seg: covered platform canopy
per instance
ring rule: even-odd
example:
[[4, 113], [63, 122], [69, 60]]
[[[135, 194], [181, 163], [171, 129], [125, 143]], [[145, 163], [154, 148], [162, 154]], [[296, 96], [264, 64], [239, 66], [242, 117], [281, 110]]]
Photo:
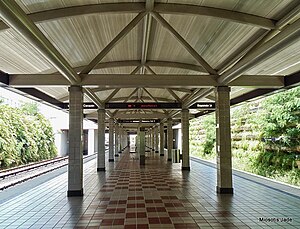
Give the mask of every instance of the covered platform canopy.
[[[126, 132], [138, 129], [141, 158], [145, 158], [145, 144], [151, 145], [153, 150], [158, 152], [158, 138], [160, 142], [159, 150], [163, 156], [164, 123], [167, 123], [168, 162], [172, 160], [173, 137], [172, 128], [173, 122], [181, 118], [182, 128], [182, 170], [189, 170], [189, 119], [206, 113], [212, 110], [202, 106], [200, 111], [194, 107], [194, 103], [199, 102], [211, 108], [216, 106], [217, 192], [233, 194], [232, 179], [230, 121], [230, 106], [245, 101], [298, 85], [300, 81], [300, 4], [298, 0], [254, 0], [250, 1], [238, 0], [199, 0], [179, 1], [175, 0], [119, 1], [78, 0], [74, 1], [60, 0], [37, 1], [27, 0], [2, 0], [0, 4], [0, 57], [1, 85], [39, 99], [63, 109], [69, 109], [70, 118], [69, 147], [69, 186], [68, 195], [83, 195], [82, 147], [81, 143], [83, 111], [86, 118], [98, 120], [98, 171], [105, 171], [105, 154], [104, 139], [106, 118], [109, 118], [110, 143], [109, 161], [114, 161], [114, 151], [117, 155], [121, 149], [120, 144], [126, 145]], [[156, 125], [147, 132], [148, 127], [140, 129], [142, 120], [159, 120], [160, 126]], [[129, 125], [118, 125], [123, 120], [141, 120]], [[114, 106], [113, 103], [118, 103], [120, 107]]]
[[[68, 85], [83, 85], [85, 94], [83, 102], [94, 102], [100, 109], [108, 102], [179, 102], [186, 108], [197, 102], [215, 102], [213, 88], [217, 86], [231, 86], [231, 103], [235, 104], [299, 82], [300, 56], [300, 40], [299, 1], [295, 0], [260, 0], [246, 1], [236, 0], [224, 1], [218, 0], [162, 1], [100, 1], [96, 0], [74, 1], [55, 0], [43, 1], [20, 0], [16, 1], [1, 1], [0, 14], [2, 21], [0, 25], [0, 58], [1, 82], [13, 89], [17, 89], [24, 93], [62, 108], [69, 101]], [[105, 111], [109, 117], [125, 119], [132, 118], [173, 118], [180, 113], [176, 110], [109, 110]], [[96, 109], [85, 109], [86, 118], [97, 119]], [[191, 110], [191, 114], [198, 114], [198, 110]]]

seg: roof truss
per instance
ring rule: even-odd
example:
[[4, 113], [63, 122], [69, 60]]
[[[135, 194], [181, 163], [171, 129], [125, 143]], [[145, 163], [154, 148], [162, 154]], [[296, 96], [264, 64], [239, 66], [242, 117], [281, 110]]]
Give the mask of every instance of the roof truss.
[[[194, 15], [214, 17], [226, 20], [234, 21], [238, 23], [241, 23], [259, 27], [266, 29], [275, 29], [275, 22], [269, 19], [257, 16], [244, 13], [221, 9], [216, 8], [192, 5], [178, 4], [174, 4], [156, 3], [152, 11], [165, 14], [190, 14]], [[45, 21], [53, 20], [57, 20], [61, 18], [79, 16], [84, 14], [107, 13], [138, 13], [146, 11], [147, 7], [149, 9], [144, 3], [120, 3], [116, 4], [112, 3], [107, 3], [105, 4], [95, 4], [76, 6], [61, 8], [38, 12], [33, 13], [28, 15], [31, 20], [36, 23], [41, 23]], [[7, 29], [8, 27], [5, 23], [1, 22], [0, 25], [0, 30]]]
[[[142, 75], [120, 74], [81, 74], [82, 81], [77, 83], [79, 85], [89, 87], [99, 86], [107, 88], [119, 88], [145, 87], [168, 88], [176, 87], [181, 88], [181, 87], [196, 88], [218, 86], [225, 86], [217, 82], [216, 76], [212, 75], [169, 75], [165, 74], [159, 75]], [[17, 74], [9, 76], [9, 85], [14, 87], [29, 86], [69, 86], [70, 84], [62, 75], [58, 74]], [[284, 77], [282, 76], [259, 75], [255, 76], [244, 75], [229, 83], [228, 86], [253, 87], [253, 88], [266, 87], [284, 87]], [[170, 93], [172, 93], [170, 89], [168, 89]], [[173, 97], [176, 96], [172, 94]]]
[[[81, 85], [85, 87], [84, 91], [88, 97], [101, 108], [104, 102], [113, 100], [118, 91], [118, 87], [137, 87], [124, 101], [133, 98], [142, 101], [147, 98], [137, 93], [140, 88], [147, 87], [166, 88], [176, 101], [182, 101], [186, 106], [205, 96], [209, 97], [213, 90], [212, 87], [225, 85], [232, 86], [260, 88], [280, 88], [285, 86], [285, 78], [281, 76], [245, 76], [243, 73], [283, 48], [295, 42], [300, 35], [300, 19], [290, 24], [297, 16], [300, 11], [300, 4], [280, 20], [276, 22], [270, 19], [238, 12], [215, 8], [180, 4], [170, 4], [160, 3], [154, 4], [154, 0], [143, 3], [126, 3], [85, 5], [45, 11], [26, 15], [13, 1], [4, 3], [6, 10], [0, 9], [1, 15], [11, 27], [23, 34], [23, 36], [45, 56], [48, 61], [56, 67], [60, 74], [24, 75], [13, 75], [9, 77], [9, 85], [17, 87], [40, 86], [58, 86]], [[111, 13], [115, 12], [138, 14], [88, 65], [73, 69], [70, 65], [29, 19], [30, 18], [37, 23], [49, 20], [95, 13]], [[160, 14], [185, 14], [214, 17], [250, 25], [261, 28], [252, 38], [221, 64], [218, 72], [209, 65], [199, 54]], [[148, 50], [151, 45], [151, 26], [152, 16], [171, 33], [199, 63], [199, 65], [155, 60], [148, 60], [147, 56]], [[144, 17], [144, 29], [142, 47], [142, 60], [115, 61], [103, 63], [101, 61]], [[207, 72], [211, 75], [156, 75], [151, 66], [178, 68], [196, 71], [202, 73]], [[123, 66], [136, 66], [130, 74], [119, 75], [115, 74], [109, 75], [92, 74], [86, 75], [93, 69], [97, 69]], [[116, 88], [104, 101], [100, 100], [93, 90], [88, 87], [96, 87], [112, 89]], [[187, 94], [181, 98], [172, 90], [184, 92]], [[158, 101], [158, 98], [153, 96], [144, 89], [152, 101]], [[146, 69], [151, 75], [134, 75], [139, 72], [144, 74]], [[0, 30], [8, 27], [0, 21]], [[280, 33], [274, 29], [283, 29]], [[113, 113], [107, 112], [111, 115], [115, 115], [119, 112]], [[123, 79], [130, 78], [130, 83]], [[83, 73], [78, 75], [75, 71]]]

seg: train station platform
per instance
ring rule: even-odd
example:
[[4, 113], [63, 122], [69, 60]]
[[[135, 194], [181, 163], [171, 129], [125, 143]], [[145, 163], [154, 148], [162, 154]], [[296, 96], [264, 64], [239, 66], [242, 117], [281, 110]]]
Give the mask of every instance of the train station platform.
[[[8, 189], [0, 193], [0, 228], [140, 228], [274, 228], [300, 228], [300, 193], [290, 194], [257, 182], [255, 176], [244, 176], [240, 173], [233, 176], [234, 180], [235, 194], [217, 194], [215, 190], [216, 186], [216, 169], [209, 165], [191, 160], [191, 171], [183, 171], [179, 163], [172, 164], [158, 154], [146, 152], [146, 166], [140, 166], [137, 155], [127, 151], [119, 156], [114, 163], [107, 163], [105, 172], [96, 172], [96, 158], [84, 163], [84, 197], [67, 197], [67, 175], [66, 168], [61, 168], [61, 172], [55, 175], [47, 174], [48, 179], [33, 187], [25, 189], [34, 179], [28, 182]], [[21, 185], [24, 191], [9, 198], [5, 197], [5, 192], [14, 193]]]

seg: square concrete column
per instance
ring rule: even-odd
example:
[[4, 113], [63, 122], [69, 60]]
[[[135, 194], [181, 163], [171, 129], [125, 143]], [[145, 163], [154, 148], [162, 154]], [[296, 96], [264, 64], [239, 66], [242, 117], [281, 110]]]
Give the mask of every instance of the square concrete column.
[[126, 143], [127, 136], [126, 138], [127, 134], [125, 130], [124, 128], [123, 133], [123, 150], [124, 148], [124, 151], [127, 146], [127, 141]]
[[152, 149], [152, 132], [150, 131], [152, 131], [150, 127], [149, 132], [149, 144], [150, 152]]
[[122, 146], [122, 127], [123, 126], [119, 125], [119, 139], [118, 152], [121, 153], [123, 152], [121, 152]]
[[125, 129], [124, 132], [124, 146], [127, 147], [128, 146], [128, 142], [127, 141], [128, 135]]
[[148, 145], [148, 134], [145, 130], [145, 147], [149, 146]]
[[155, 140], [154, 135], [154, 130], [152, 126], [151, 129], [151, 148], [152, 150], [150, 151], [154, 151]]
[[128, 143], [129, 136], [127, 132], [125, 131], [124, 141], [125, 145], [125, 147], [129, 147], [129, 141]]
[[118, 148], [117, 146], [118, 150], [117, 152], [119, 153], [119, 154], [123, 152], [121, 152], [122, 138], [122, 128], [121, 124], [118, 124]]
[[94, 129], [94, 153], [98, 152], [98, 129]]
[[123, 128], [124, 127], [120, 126], [120, 140], [119, 149], [119, 153], [122, 153], [122, 151], [124, 147], [124, 133]]
[[141, 127], [139, 133], [138, 137], [139, 139], [139, 145], [140, 161], [140, 165], [145, 165], [145, 129]]
[[81, 86], [70, 86], [69, 89], [69, 156], [68, 161], [69, 159], [68, 168], [68, 189], [67, 196], [83, 196], [83, 104], [82, 106], [83, 100], [83, 94]]
[[136, 142], [136, 153], [140, 154], [140, 127], [139, 125], [137, 129]]
[[124, 128], [123, 127], [122, 138], [122, 150], [125, 150], [126, 146], [126, 133]]
[[113, 118], [110, 118], [109, 121], [109, 162], [114, 162], [114, 122]]
[[155, 152], [155, 129], [153, 126], [151, 131], [152, 137], [152, 148], [151, 146], [153, 152], [154, 150]]
[[148, 148], [151, 148], [151, 129], [148, 129]]
[[158, 128], [158, 126], [156, 126], [154, 130], [155, 130], [155, 153], [159, 153], [159, 136], [158, 131], [159, 133]]
[[117, 122], [115, 125], [115, 157], [119, 157], [119, 153], [118, 155], [119, 149], [118, 151], [119, 147], [119, 126]]
[[160, 138], [160, 156], [164, 156], [164, 124], [162, 123], [160, 123], [160, 132], [159, 130], [160, 134], [159, 132]]
[[226, 193], [231, 194], [233, 193], [232, 172], [232, 167], [231, 144], [231, 137], [230, 114], [230, 88], [225, 86], [215, 88], [216, 106], [216, 133], [217, 167], [217, 186], [216, 188], [218, 193]]
[[124, 150], [126, 146], [125, 139], [125, 131], [126, 130], [122, 129], [122, 150]]
[[98, 157], [97, 164], [97, 171], [105, 171], [105, 110], [103, 109], [98, 109], [98, 148], [97, 152]]
[[182, 139], [182, 170], [190, 170], [190, 166], [189, 147], [189, 110], [187, 109], [182, 109], [181, 116], [181, 121]]
[[167, 143], [168, 157], [168, 161], [171, 161], [172, 163], [172, 158], [174, 157], [172, 157], [173, 141], [173, 135], [172, 124], [172, 120], [173, 119], [169, 118], [167, 120]]
[[151, 134], [151, 127], [149, 130], [148, 137], [149, 141], [148, 142], [148, 146], [151, 152], [151, 145], [152, 141]]

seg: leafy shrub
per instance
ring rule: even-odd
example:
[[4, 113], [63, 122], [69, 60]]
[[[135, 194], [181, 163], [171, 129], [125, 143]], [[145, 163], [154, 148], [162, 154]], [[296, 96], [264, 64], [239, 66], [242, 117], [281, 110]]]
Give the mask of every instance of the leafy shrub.
[[205, 136], [203, 148], [203, 153], [206, 154], [212, 154], [215, 145], [216, 139], [216, 132], [215, 123], [215, 119], [214, 115], [210, 115], [206, 117], [205, 117], [203, 121], [203, 123], [205, 130]]
[[51, 125], [47, 119], [38, 112], [37, 104], [25, 104], [20, 108], [13, 108], [7, 105], [0, 104], [0, 167], [4, 168], [51, 158], [55, 157], [57, 154], [57, 150], [54, 143], [54, 134]]
[[260, 113], [261, 117], [259, 121], [262, 128], [262, 136], [266, 139], [272, 139], [265, 141], [265, 144], [275, 149], [281, 150], [283, 147], [287, 147], [289, 150], [287, 151], [293, 152], [298, 145], [299, 147], [300, 137], [300, 87], [298, 87], [269, 97], [265, 99], [262, 103], [263, 108]]
[[[295, 157], [300, 154], [300, 86], [268, 97], [260, 101], [251, 102], [235, 108], [231, 109], [232, 151], [233, 163], [233, 167], [275, 179], [284, 182], [300, 186], [300, 169], [296, 169]], [[196, 142], [201, 143], [201, 147], [195, 150], [197, 156], [206, 159], [211, 155], [215, 155], [215, 151], [213, 147], [215, 139], [214, 126], [214, 115], [209, 115], [211, 116], [198, 118], [198, 121], [193, 121], [193, 130], [198, 129], [191, 133], [191, 140], [196, 149]], [[210, 118], [211, 122], [204, 122]]]

